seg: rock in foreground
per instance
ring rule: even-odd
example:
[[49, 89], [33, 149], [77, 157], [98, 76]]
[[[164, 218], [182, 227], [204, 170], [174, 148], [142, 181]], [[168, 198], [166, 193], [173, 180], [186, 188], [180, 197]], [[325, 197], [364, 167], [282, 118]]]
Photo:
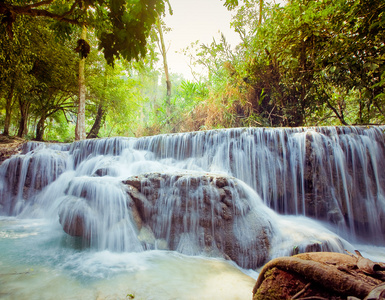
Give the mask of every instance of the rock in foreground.
[[381, 263], [375, 263], [368, 259], [362, 257], [360, 253], [356, 251], [357, 255], [336, 253], [318, 252], [301, 254], [291, 257], [283, 257], [275, 259], [266, 264], [262, 270], [253, 291], [253, 300], [286, 299], [333, 299], [337, 300], [344, 299], [352, 300], [363, 299], [367, 300], [372, 299], [384, 299], [385, 291], [385, 286], [383, 285], [385, 278], [385, 265]]

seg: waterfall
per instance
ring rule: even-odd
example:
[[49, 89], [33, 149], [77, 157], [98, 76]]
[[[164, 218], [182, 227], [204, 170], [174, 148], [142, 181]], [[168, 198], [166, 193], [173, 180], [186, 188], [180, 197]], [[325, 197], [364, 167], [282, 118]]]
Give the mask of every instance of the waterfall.
[[139, 138], [126, 138], [120, 137], [81, 141], [70, 144], [49, 144], [30, 142], [25, 145], [22, 153], [4, 162], [0, 167], [0, 215], [22, 218], [44, 218], [61, 225], [64, 232], [74, 237], [81, 238], [83, 245], [100, 251], [107, 250], [119, 252], [142, 252], [148, 250], [171, 250], [190, 255], [205, 255], [230, 259], [243, 268], [255, 268], [277, 255], [289, 255], [298, 251], [343, 251], [348, 241], [384, 245], [385, 229], [385, 197], [383, 187], [385, 183], [384, 127], [367, 127], [262, 128], [241, 128], [163, 135]]
[[159, 161], [174, 159], [179, 168], [187, 169], [191, 168], [211, 172], [225, 173], [241, 180], [254, 189], [263, 200], [266, 205], [278, 212], [287, 215], [302, 215], [331, 223], [339, 229], [339, 233], [354, 237], [364, 237], [370, 241], [376, 243], [384, 241], [384, 193], [383, 189], [385, 176], [384, 169], [384, 127], [316, 127], [287, 129], [245, 128], [170, 135], [162, 135], [138, 140], [135, 148], [153, 152]]

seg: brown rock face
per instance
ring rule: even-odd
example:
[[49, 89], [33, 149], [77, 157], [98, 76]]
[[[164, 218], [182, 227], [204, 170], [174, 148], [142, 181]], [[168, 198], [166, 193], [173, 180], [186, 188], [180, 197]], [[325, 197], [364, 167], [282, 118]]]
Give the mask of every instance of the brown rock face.
[[89, 238], [88, 233], [86, 229], [86, 225], [85, 212], [88, 208], [85, 203], [79, 203], [83, 200], [74, 197], [69, 200], [66, 204], [61, 206], [59, 210], [59, 221], [62, 226], [64, 231], [68, 234], [72, 236]]
[[20, 153], [24, 143], [25, 143], [25, 140], [15, 137], [11, 137], [0, 135], [0, 166], [3, 161], [4, 161], [12, 156]]
[[60, 216], [60, 222], [63, 226], [63, 230], [68, 234], [72, 236], [79, 237], [84, 237], [85, 233], [84, 226], [85, 226], [84, 221], [84, 217], [81, 215], [74, 215], [72, 219], [63, 219], [63, 215], [61, 213]]
[[271, 227], [269, 221], [253, 209], [244, 191], [233, 178], [206, 174], [168, 174], [153, 173], [132, 177], [123, 182], [128, 187], [127, 192], [131, 200], [129, 206], [136, 208], [137, 212], [136, 220], [140, 219], [139, 227], [145, 226], [152, 231], [156, 239], [166, 241], [169, 249], [176, 250], [189, 254], [198, 254], [202, 252], [226, 257], [234, 261], [243, 267], [254, 268], [264, 263], [267, 258], [270, 244]]

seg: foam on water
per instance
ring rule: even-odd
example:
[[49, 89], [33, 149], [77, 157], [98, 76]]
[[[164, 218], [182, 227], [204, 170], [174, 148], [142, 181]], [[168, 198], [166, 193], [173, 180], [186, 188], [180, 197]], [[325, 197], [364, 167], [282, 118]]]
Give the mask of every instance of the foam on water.
[[47, 220], [23, 220], [4, 218], [0, 222], [0, 267], [1, 299], [127, 299], [128, 294], [135, 295], [135, 299], [246, 299], [250, 297], [255, 279], [243, 273], [236, 265], [221, 259], [212, 259], [201, 257], [190, 257], [170, 251], [150, 251], [138, 253], [119, 253], [107, 251], [96, 251], [89, 249], [76, 249], [74, 238], [65, 236], [59, 231], [47, 235]]

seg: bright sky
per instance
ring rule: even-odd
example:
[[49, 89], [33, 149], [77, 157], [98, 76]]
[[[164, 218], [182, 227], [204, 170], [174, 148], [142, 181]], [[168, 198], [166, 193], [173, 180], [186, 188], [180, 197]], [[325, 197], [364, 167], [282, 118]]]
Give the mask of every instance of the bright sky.
[[173, 28], [171, 32], [165, 34], [165, 42], [168, 49], [167, 56], [170, 73], [182, 73], [186, 79], [193, 79], [189, 67], [189, 58], [180, 53], [176, 53], [197, 40], [201, 43], [208, 44], [212, 42], [213, 36], [218, 42], [220, 38], [220, 32], [223, 32], [229, 44], [234, 48], [240, 41], [238, 34], [234, 30], [230, 28], [231, 14], [223, 5], [224, 2], [220, 0], [169, 0], [173, 10], [173, 15], [167, 14], [164, 20], [167, 27]]

